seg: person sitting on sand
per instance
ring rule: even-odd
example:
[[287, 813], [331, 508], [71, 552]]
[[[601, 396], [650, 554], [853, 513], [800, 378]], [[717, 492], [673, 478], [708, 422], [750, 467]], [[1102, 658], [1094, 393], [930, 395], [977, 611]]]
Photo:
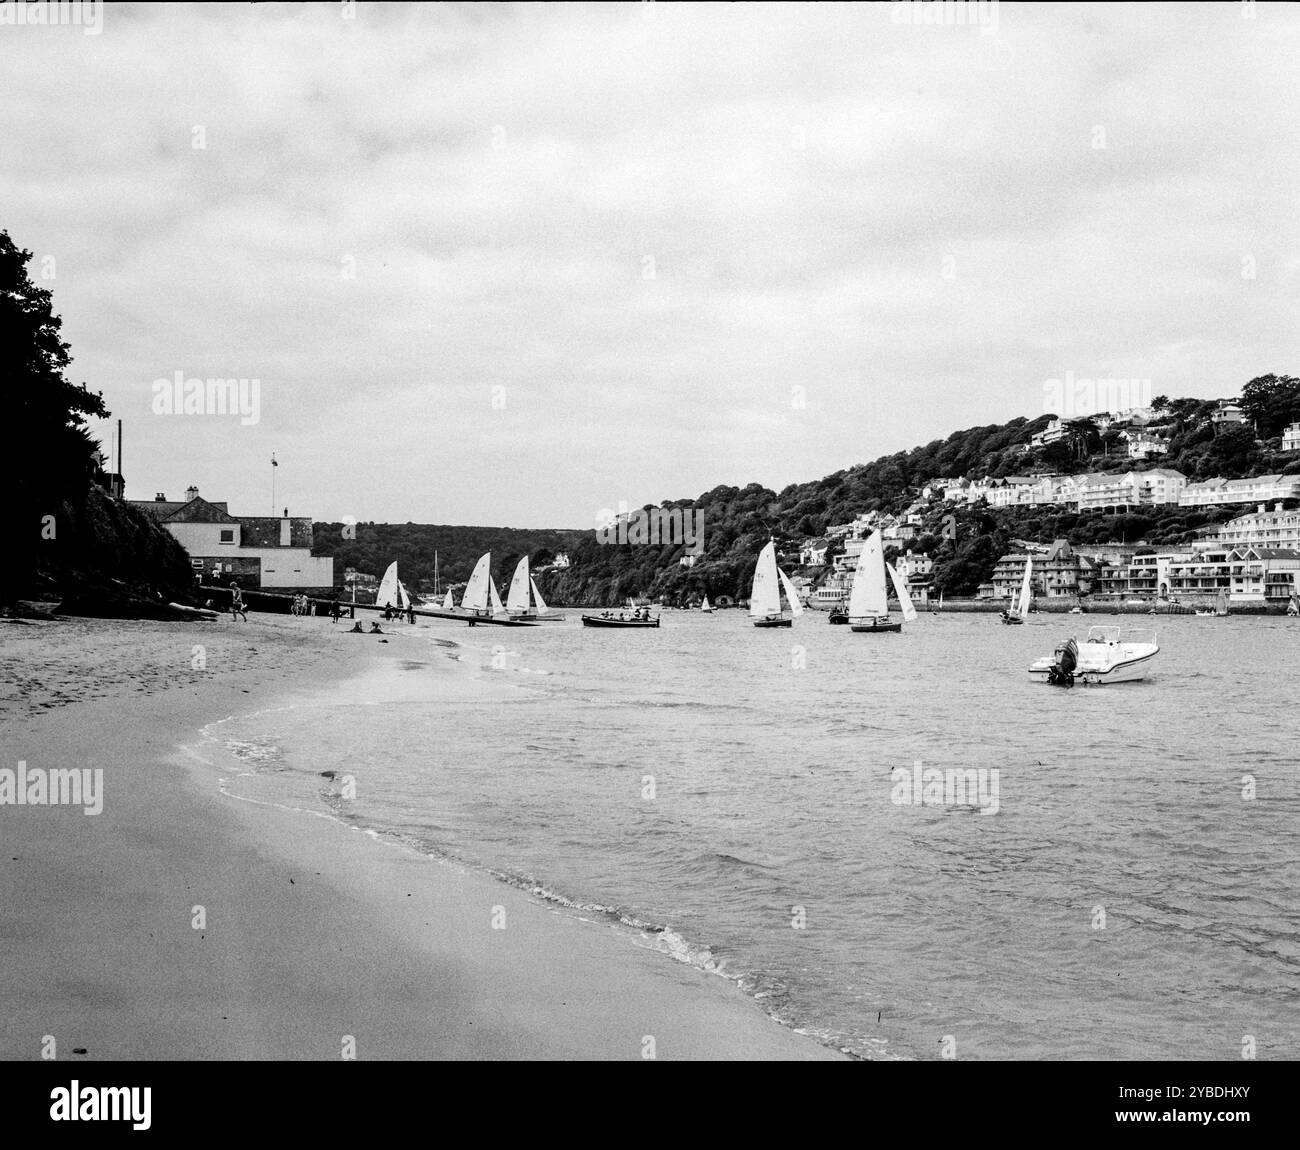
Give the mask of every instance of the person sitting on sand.
[[352, 633], [365, 634], [364, 630], [360, 621], [356, 621], [352, 629], [347, 633]]
[[384, 634], [378, 622], [372, 622], [370, 634]]

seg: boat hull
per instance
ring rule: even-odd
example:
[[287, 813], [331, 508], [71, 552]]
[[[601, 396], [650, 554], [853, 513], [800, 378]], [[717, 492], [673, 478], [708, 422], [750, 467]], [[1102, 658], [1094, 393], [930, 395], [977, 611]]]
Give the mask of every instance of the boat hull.
[[830, 614], [828, 621], [831, 625], [845, 625], [849, 624], [849, 616], [844, 611], [833, 610]]
[[658, 619], [644, 620], [628, 620], [608, 619], [595, 616], [582, 615], [582, 626], [600, 628], [658, 628], [660, 624]]
[[766, 618], [752, 620], [754, 626], [761, 628], [788, 628], [792, 626], [792, 620], [789, 618]]
[[[1073, 672], [1074, 682], [1080, 685], [1103, 685], [1139, 681], [1144, 679], [1158, 650], [1121, 660], [1105, 667], [1086, 665], [1086, 648], [1080, 647], [1080, 661]], [[1052, 657], [1044, 657], [1035, 661], [1028, 669], [1031, 678], [1046, 683], [1055, 661]]]
[[888, 622], [884, 623], [874, 622], [864, 622], [862, 623], [850, 623], [850, 630], [857, 633], [879, 633], [890, 632], [897, 633], [902, 631], [902, 622]]

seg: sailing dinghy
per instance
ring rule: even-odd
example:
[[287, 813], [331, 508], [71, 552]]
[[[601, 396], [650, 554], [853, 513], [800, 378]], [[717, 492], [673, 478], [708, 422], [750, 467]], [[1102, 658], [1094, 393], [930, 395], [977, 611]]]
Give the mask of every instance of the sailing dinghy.
[[480, 621], [501, 625], [532, 626], [533, 620], [511, 618], [508, 613], [491, 578], [491, 552], [481, 556], [471, 575], [462, 598], [461, 609], [470, 612], [471, 617], [468, 621], [471, 627]]
[[524, 619], [532, 621], [549, 620], [563, 620], [563, 615], [549, 610], [530, 572], [528, 556], [523, 556], [517, 565], [509, 588], [506, 603], [506, 610], [512, 619]]
[[[749, 613], [755, 627], [791, 627], [793, 619], [802, 614], [803, 608], [789, 579], [776, 563], [774, 541], [770, 540], [759, 555], [752, 583]], [[783, 590], [789, 603], [789, 614], [783, 614], [781, 606], [781, 594]]]
[[1032, 594], [1031, 585], [1032, 555], [1026, 555], [1026, 563], [1021, 588], [1017, 601], [1001, 614], [1001, 621], [1005, 624], [1023, 624], [1029, 609]]
[[850, 630], [857, 633], [901, 632], [902, 622], [891, 622], [889, 616], [885, 566], [881, 532], [877, 528], [866, 540], [860, 553], [850, 593], [849, 608]]

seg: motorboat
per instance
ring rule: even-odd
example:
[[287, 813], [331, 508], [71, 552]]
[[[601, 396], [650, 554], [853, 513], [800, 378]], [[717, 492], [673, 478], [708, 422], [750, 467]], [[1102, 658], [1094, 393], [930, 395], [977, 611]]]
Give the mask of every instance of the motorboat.
[[1089, 629], [1083, 642], [1072, 637], [1059, 645], [1053, 655], [1041, 657], [1029, 666], [1028, 672], [1033, 678], [1056, 685], [1071, 686], [1076, 682], [1092, 685], [1137, 681], [1144, 678], [1159, 648], [1155, 632], [1136, 629], [1124, 630], [1117, 626], [1095, 626]]

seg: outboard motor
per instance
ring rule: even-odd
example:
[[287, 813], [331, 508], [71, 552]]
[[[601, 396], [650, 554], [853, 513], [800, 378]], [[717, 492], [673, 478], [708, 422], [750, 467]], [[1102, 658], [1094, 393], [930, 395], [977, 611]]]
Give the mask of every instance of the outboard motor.
[[1055, 662], [1048, 674], [1048, 683], [1068, 688], [1073, 686], [1074, 680], [1074, 671], [1077, 665], [1077, 644], [1073, 636], [1057, 647], [1054, 653]]

